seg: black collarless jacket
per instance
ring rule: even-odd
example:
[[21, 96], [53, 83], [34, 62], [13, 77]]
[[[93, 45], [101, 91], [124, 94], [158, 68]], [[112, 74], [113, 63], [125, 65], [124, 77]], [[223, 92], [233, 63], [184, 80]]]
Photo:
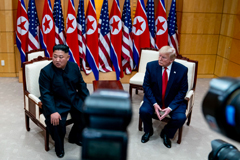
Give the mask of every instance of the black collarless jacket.
[[82, 106], [83, 102], [85, 99], [89, 94], [89, 92], [80, 72], [79, 68], [76, 63], [70, 62], [68, 61], [66, 66], [64, 70], [56, 68], [52, 62], [42, 69], [40, 73], [39, 82], [40, 92], [41, 96], [40, 98], [43, 104], [43, 112], [45, 117], [50, 115], [53, 113], [57, 112], [60, 114], [67, 112], [72, 108], [70, 107], [74, 107], [80, 111], [81, 111]]

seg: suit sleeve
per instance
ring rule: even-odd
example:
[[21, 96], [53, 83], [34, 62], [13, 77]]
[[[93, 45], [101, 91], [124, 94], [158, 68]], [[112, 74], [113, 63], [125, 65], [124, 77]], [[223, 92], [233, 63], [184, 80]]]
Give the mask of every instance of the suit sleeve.
[[149, 63], [147, 63], [145, 75], [143, 85], [144, 90], [144, 94], [145, 98], [147, 98], [152, 104], [152, 106], [155, 102], [156, 104], [156, 100], [153, 94], [151, 87], [152, 82], [151, 81], [151, 76], [150, 69], [151, 71]]
[[55, 105], [53, 93], [51, 91], [51, 80], [49, 76], [50, 75], [47, 75], [46, 71], [42, 69], [40, 73], [39, 82], [40, 92], [41, 96], [41, 100], [43, 104], [43, 107], [47, 107], [42, 110], [49, 110], [46, 112], [50, 112], [50, 114], [57, 112]]
[[84, 101], [87, 96], [89, 95], [89, 90], [88, 92], [87, 86], [82, 77], [82, 75], [78, 66], [78, 72], [77, 70], [78, 74], [79, 81], [78, 86], [78, 91], [79, 95], [83, 101]]
[[177, 94], [171, 102], [169, 106], [172, 110], [174, 110], [180, 105], [181, 105], [184, 100], [185, 97], [188, 89], [188, 84], [187, 75], [188, 69], [186, 68], [181, 79], [180, 86], [179, 90]]

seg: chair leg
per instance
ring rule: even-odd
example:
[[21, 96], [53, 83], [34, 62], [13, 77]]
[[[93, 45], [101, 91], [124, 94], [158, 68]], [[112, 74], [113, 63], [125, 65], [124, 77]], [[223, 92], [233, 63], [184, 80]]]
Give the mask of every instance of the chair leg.
[[180, 144], [181, 142], [182, 136], [182, 132], [183, 126], [179, 128], [178, 133], [178, 138], [177, 143]]
[[29, 118], [25, 112], [25, 120], [26, 130], [29, 131], [30, 131], [29, 122]]
[[139, 115], [139, 122], [138, 127], [139, 131], [142, 131], [142, 121]]
[[190, 125], [192, 112], [189, 114], [189, 115], [187, 123], [188, 127]]
[[47, 128], [45, 128], [44, 133], [45, 149], [47, 151], [49, 151], [49, 134], [47, 130]]
[[129, 86], [129, 91], [130, 97], [132, 100], [132, 88], [130, 84]]
[[136, 87], [135, 94], [138, 94], [138, 89]]

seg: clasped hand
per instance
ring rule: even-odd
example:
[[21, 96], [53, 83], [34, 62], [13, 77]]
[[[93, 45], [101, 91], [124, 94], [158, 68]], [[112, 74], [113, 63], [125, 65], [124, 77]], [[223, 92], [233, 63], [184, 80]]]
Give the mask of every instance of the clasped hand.
[[57, 112], [53, 113], [51, 115], [51, 124], [54, 126], [59, 125], [59, 120], [61, 120], [61, 115]]
[[[156, 113], [158, 118], [159, 118], [160, 121], [164, 119], [171, 111], [169, 108], [161, 109], [159, 105], [157, 104], [154, 105], [155, 113]], [[164, 114], [161, 114], [160, 111], [164, 112]]]

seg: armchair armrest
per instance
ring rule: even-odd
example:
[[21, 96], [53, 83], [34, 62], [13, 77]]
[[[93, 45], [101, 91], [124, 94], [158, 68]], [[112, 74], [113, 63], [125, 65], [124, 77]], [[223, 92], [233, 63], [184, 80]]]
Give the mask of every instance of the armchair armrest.
[[29, 97], [29, 101], [32, 101], [30, 102], [29, 103], [29, 111], [30, 111], [32, 115], [34, 115], [37, 120], [39, 120], [40, 117], [39, 117], [41, 113], [40, 109], [42, 108], [42, 103], [40, 99], [34, 95], [33, 94], [29, 94], [28, 97]]
[[42, 104], [40, 99], [34, 95], [33, 94], [29, 94], [29, 98], [35, 102], [35, 103], [39, 105], [40, 108], [42, 108]]
[[188, 92], [187, 93], [184, 99], [188, 101], [191, 99], [194, 93], [194, 92], [195, 91], [191, 90]]
[[186, 95], [184, 99], [187, 101], [187, 108], [186, 112], [187, 114], [191, 112], [192, 110], [193, 105], [194, 101], [194, 91], [192, 90], [190, 90]]

